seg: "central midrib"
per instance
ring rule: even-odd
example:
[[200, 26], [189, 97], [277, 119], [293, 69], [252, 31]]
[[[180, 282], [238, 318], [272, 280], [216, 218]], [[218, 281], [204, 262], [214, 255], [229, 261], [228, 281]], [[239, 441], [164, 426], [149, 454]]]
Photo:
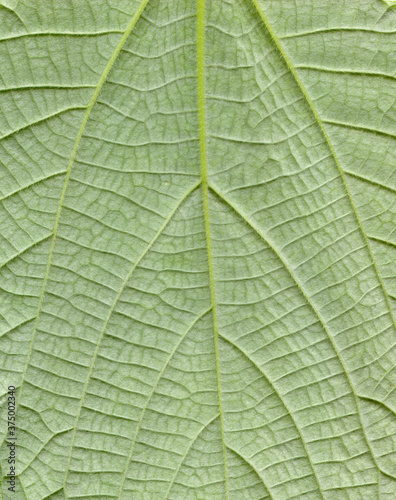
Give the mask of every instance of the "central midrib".
[[228, 500], [229, 496], [227, 463], [225, 439], [224, 424], [224, 415], [222, 403], [222, 396], [220, 366], [219, 347], [219, 338], [218, 329], [214, 271], [210, 219], [208, 175], [207, 146], [206, 121], [205, 61], [205, 0], [197, 0], [197, 83], [198, 105], [199, 138], [200, 150], [200, 164], [202, 185], [205, 228], [207, 247], [209, 279], [210, 281], [210, 293], [213, 321], [214, 341], [216, 364], [217, 384], [221, 432], [224, 464], [225, 489], [226, 499]]

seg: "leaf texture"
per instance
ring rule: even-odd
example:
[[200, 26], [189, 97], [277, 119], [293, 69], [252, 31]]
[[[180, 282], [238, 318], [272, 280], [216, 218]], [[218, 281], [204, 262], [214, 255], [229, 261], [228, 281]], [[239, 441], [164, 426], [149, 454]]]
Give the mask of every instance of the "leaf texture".
[[[396, 14], [391, 1], [363, 0], [358, 2], [303, 0], [176, 0], [99, 0], [52, 2], [0, 1], [0, 56], [3, 63], [0, 78], [0, 223], [0, 337], [2, 416], [2, 498], [28, 499], [246, 500], [396, 499], [396, 335], [396, 206]], [[6, 401], [8, 386], [17, 386], [17, 464], [16, 494], [9, 492]]]

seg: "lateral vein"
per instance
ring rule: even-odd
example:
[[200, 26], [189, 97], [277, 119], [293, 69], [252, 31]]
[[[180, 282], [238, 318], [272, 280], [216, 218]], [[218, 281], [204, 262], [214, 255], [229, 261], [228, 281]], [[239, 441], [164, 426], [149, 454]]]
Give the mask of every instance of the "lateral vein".
[[[359, 404], [358, 400], [358, 396], [349, 373], [339, 350], [327, 326], [325, 321], [311, 299], [305, 291], [303, 285], [289, 264], [282, 255], [270, 238], [265, 234], [242, 212], [240, 208], [233, 203], [226, 197], [214, 186], [210, 184], [210, 189], [225, 203], [249, 225], [273, 251], [277, 256], [304, 297], [309, 306], [318, 319], [341, 365], [346, 377], [355, 401], [357, 412], [363, 435], [369, 451], [377, 468], [382, 472], [369, 440], [364, 426]], [[314, 472], [314, 473], [320, 483], [315, 471]], [[321, 489], [321, 493], [324, 499], [323, 493]]]
[[[187, 191], [176, 204], [153, 238], [132, 266], [124, 280], [113, 302], [105, 319], [89, 369], [88, 375], [83, 390], [78, 411], [75, 420], [67, 465], [65, 473], [64, 486], [66, 485], [74, 444], [75, 436], [81, 411], [83, 407], [85, 396], [87, 392], [89, 382], [91, 378], [96, 360], [98, 356], [100, 346], [106, 331], [110, 319], [120, 298], [132, 275], [135, 271], [137, 267], [150, 250], [171, 220], [180, 206], [188, 197], [192, 192], [196, 190], [201, 183], [200, 180], [187, 190]], [[124, 475], [120, 488], [120, 495], [125, 477]]]
[[[324, 137], [339, 172], [341, 178], [357, 223], [362, 235], [373, 265], [374, 270], [380, 284], [395, 331], [396, 329], [396, 321], [386, 289], [385, 285], [375, 260], [373, 252], [371, 248], [369, 240], [358, 212], [349, 187], [347, 182], [345, 173], [338, 158], [336, 151], [323, 123], [330, 123], [330, 121], [322, 120], [316, 108], [314, 103], [304, 85], [295, 67], [292, 63], [280, 40], [277, 36], [260, 4], [259, 0], [251, 0], [267, 31], [273, 43], [279, 52], [280, 55], [290, 71], [299, 89], [303, 95], [309, 108], [315, 119]], [[388, 136], [391, 135], [378, 130], [377, 133]], [[342, 126], [348, 126], [352, 128], [349, 124], [337, 123]]]
[[34, 342], [37, 329], [38, 321], [42, 306], [47, 284], [58, 227], [61, 213], [71, 172], [83, 134], [93, 108], [104, 84], [121, 50], [136, 24], [149, 0], [142, 0], [142, 1], [120, 40], [106, 66], [97, 84], [89, 102], [72, 150], [67, 169], [64, 183], [59, 203], [54, 226], [53, 237], [49, 253], [42, 289], [40, 296], [34, 323], [32, 335], [24, 369], [21, 379], [19, 392], [16, 405], [18, 407], [22, 392], [23, 384], [25, 380], [33, 349]]

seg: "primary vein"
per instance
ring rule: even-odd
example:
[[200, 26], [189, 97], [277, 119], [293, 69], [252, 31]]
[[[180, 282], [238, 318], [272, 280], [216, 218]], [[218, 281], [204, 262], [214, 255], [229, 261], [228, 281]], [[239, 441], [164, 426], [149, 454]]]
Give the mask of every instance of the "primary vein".
[[220, 421], [223, 451], [224, 469], [226, 499], [229, 499], [228, 481], [227, 462], [224, 425], [224, 415], [222, 403], [222, 396], [220, 366], [218, 325], [217, 314], [213, 257], [211, 235], [209, 201], [208, 174], [207, 149], [206, 116], [205, 75], [205, 0], [198, 0], [197, 5], [197, 83], [198, 105], [199, 138], [202, 187], [205, 225], [210, 286], [210, 293], [213, 315], [214, 341], [215, 347], [216, 366]]

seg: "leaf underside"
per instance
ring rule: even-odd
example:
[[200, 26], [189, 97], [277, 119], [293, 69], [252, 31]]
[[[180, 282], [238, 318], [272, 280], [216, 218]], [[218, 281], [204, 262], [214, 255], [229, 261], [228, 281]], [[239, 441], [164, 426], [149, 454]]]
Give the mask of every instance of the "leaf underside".
[[[245, 499], [396, 499], [396, 394], [395, 389], [396, 241], [396, 13], [391, 3], [380, 0], [230, 0], [192, 1], [70, 0], [61, 2], [0, 1], [0, 138], [0, 304], [0, 356], [2, 408], [2, 499]], [[8, 492], [7, 389], [18, 387], [16, 493]]]

